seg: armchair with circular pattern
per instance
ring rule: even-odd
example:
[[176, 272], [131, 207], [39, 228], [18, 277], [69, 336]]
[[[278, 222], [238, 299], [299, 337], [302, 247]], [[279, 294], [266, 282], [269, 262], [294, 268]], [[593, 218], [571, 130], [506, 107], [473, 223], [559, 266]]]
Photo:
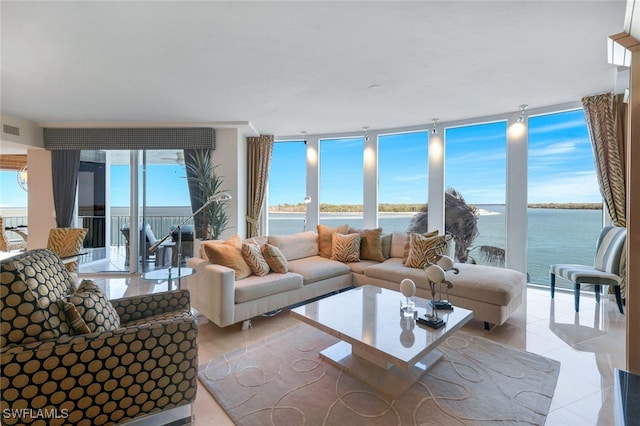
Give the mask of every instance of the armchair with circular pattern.
[[68, 424], [93, 425], [121, 423], [144, 416], [159, 416], [153, 424], [163, 424], [173, 418], [166, 413], [182, 413], [182, 419], [191, 419], [191, 404], [196, 396], [198, 335], [197, 321], [190, 311], [189, 291], [181, 290], [120, 299], [110, 301], [92, 281], [85, 280], [77, 287], [60, 259], [48, 249], [37, 249], [0, 261], [0, 309], [2, 320], [0, 332], [0, 411], [4, 425], [29, 424], [55, 425]]

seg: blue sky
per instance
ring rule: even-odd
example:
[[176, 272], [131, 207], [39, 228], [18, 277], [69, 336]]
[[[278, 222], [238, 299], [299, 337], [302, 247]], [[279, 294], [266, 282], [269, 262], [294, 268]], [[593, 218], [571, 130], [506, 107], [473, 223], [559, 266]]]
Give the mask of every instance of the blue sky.
[[[601, 202], [594, 165], [592, 152], [582, 110], [565, 112], [529, 118], [529, 202]], [[478, 204], [505, 203], [506, 121], [446, 129], [445, 185], [459, 190], [468, 202]], [[428, 179], [427, 152], [427, 131], [381, 136], [379, 144], [379, 203], [425, 203]], [[321, 202], [335, 204], [362, 204], [363, 138], [348, 139], [325, 140], [320, 142], [320, 172]], [[276, 143], [270, 174], [269, 205], [302, 202], [306, 193], [305, 175], [306, 147], [302, 141]], [[176, 205], [190, 205], [183, 165], [168, 164], [147, 167], [147, 203], [151, 206]], [[17, 186], [15, 171], [0, 171], [0, 207], [22, 207], [27, 205], [27, 193]], [[111, 197], [113, 206], [126, 206], [129, 202], [129, 166], [113, 165], [111, 171]]]
[[[565, 112], [529, 118], [529, 162], [528, 187], [530, 203], [568, 202], [601, 202], [594, 166], [592, 150], [582, 110]], [[501, 204], [505, 203], [506, 177], [506, 121], [446, 129], [445, 149], [445, 186], [457, 189], [468, 202], [476, 204]], [[379, 203], [426, 203], [428, 176], [427, 153], [427, 132], [420, 132], [381, 136], [378, 149]], [[335, 204], [349, 204], [362, 203], [362, 138], [320, 141], [321, 202]], [[301, 141], [276, 143], [270, 177], [269, 205], [301, 202], [305, 194], [305, 146]]]

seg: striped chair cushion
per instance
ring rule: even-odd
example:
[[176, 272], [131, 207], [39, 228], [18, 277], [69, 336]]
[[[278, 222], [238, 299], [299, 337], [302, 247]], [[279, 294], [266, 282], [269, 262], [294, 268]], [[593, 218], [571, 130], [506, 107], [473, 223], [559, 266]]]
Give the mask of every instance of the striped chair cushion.
[[574, 264], [555, 264], [550, 266], [550, 273], [568, 280], [575, 283], [587, 283], [601, 285], [620, 285], [621, 277], [613, 273], [605, 272], [601, 271], [590, 266]]
[[626, 228], [610, 226], [603, 229], [598, 240], [597, 247], [597, 251], [594, 263], [594, 268], [600, 271], [609, 272], [614, 274], [618, 274], [620, 265], [621, 256], [626, 238]]

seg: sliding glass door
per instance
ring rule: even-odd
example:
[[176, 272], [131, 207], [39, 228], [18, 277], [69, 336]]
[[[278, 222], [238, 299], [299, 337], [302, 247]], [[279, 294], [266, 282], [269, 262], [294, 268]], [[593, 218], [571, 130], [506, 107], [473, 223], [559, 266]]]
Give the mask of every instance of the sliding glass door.
[[[182, 223], [191, 213], [183, 150], [162, 150], [132, 151], [126, 150], [82, 151], [78, 191], [78, 225], [89, 229], [79, 272], [143, 272], [154, 269], [168, 267], [175, 258], [170, 238], [161, 250], [151, 252], [150, 248], [153, 243], [170, 232], [171, 227]], [[183, 229], [183, 235], [189, 242], [189, 237]], [[139, 232], [130, 232], [135, 228]]]

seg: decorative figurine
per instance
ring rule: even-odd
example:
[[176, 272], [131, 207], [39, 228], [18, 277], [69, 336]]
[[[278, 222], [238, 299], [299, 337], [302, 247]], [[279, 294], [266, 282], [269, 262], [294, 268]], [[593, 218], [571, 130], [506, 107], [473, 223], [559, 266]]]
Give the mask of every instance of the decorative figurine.
[[414, 302], [410, 299], [415, 295], [416, 289], [416, 284], [410, 279], [406, 278], [401, 281], [400, 286], [400, 290], [404, 297], [405, 295], [406, 301], [401, 303], [401, 311], [404, 317], [408, 317], [415, 318], [417, 313]]
[[[436, 251], [439, 249], [431, 249], [425, 256], [426, 261], [425, 266], [425, 273], [430, 286], [431, 294], [430, 304], [432, 309], [430, 315], [428, 312], [425, 316], [426, 319], [420, 319], [420, 322], [432, 328], [439, 328], [446, 324], [444, 320], [438, 317], [438, 310], [442, 309], [453, 310], [452, 305], [446, 300], [436, 300], [436, 285], [443, 286], [448, 290], [453, 287], [452, 283], [446, 279], [446, 271], [452, 270], [456, 275], [460, 271], [453, 266], [453, 261], [450, 257], [441, 254]], [[436, 259], [433, 264], [429, 259], [430, 257]]]

